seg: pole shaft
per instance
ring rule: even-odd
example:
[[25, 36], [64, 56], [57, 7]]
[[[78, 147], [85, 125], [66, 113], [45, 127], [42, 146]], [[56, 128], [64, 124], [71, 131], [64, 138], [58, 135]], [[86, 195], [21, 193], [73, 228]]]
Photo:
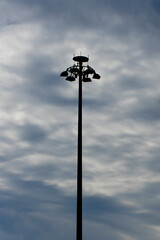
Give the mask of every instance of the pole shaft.
[[79, 62], [80, 71], [79, 74], [79, 92], [78, 109], [78, 154], [77, 174], [77, 240], [82, 240], [82, 62]]

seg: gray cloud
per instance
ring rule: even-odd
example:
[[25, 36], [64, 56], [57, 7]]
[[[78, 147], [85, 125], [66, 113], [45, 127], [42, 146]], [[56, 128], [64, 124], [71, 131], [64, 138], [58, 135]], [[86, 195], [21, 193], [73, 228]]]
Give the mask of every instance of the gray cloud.
[[132, 108], [131, 117], [134, 118], [139, 119], [143, 121], [159, 121], [160, 117], [159, 106], [159, 96], [153, 96], [155, 97], [145, 98], [140, 102], [138, 106], [134, 106], [136, 107], [133, 109]]
[[36, 125], [30, 124], [26, 124], [25, 126], [21, 127], [21, 136], [23, 140], [33, 142], [39, 142], [45, 139], [46, 135], [46, 132], [40, 127]]

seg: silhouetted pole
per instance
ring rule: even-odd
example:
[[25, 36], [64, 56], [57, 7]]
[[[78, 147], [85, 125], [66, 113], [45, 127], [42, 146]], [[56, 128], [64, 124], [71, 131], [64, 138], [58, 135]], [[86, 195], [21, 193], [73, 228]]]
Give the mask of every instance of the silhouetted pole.
[[79, 71], [80, 69], [79, 76], [79, 94], [78, 111], [78, 158], [77, 175], [77, 234], [77, 240], [82, 240], [82, 62], [80, 62]]
[[[75, 64], [71, 67], [67, 68], [67, 70], [63, 72], [62, 72], [60, 76], [65, 77], [67, 81], [69, 81], [73, 82], [79, 75], [79, 84], [78, 105], [78, 135], [77, 164], [77, 215], [76, 236], [76, 240], [82, 240], [82, 81], [85, 82], [89, 82], [93, 81], [88, 77], [91, 73], [93, 75], [92, 79], [100, 79], [100, 75], [95, 72], [95, 70], [88, 65], [86, 66], [83, 65], [84, 62], [88, 62], [89, 60], [90, 59], [84, 56], [77, 56], [72, 59], [78, 64]], [[70, 74], [68, 77], [68, 73]]]

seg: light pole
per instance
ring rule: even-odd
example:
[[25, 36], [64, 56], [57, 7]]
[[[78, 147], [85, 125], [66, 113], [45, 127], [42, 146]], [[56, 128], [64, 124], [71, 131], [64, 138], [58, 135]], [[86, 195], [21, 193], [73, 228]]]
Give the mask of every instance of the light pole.
[[90, 82], [92, 81], [90, 77], [89, 77], [91, 74], [93, 79], [100, 79], [100, 75], [95, 72], [95, 70], [88, 65], [86, 66], [82, 64], [85, 63], [89, 61], [89, 58], [84, 56], [76, 56], [72, 59], [77, 63], [72, 66], [68, 68], [59, 75], [62, 77], [66, 77], [66, 80], [71, 82], [75, 81], [78, 76], [79, 76], [79, 82], [78, 111], [78, 142], [77, 163], [77, 219], [76, 240], [82, 240], [82, 82]]

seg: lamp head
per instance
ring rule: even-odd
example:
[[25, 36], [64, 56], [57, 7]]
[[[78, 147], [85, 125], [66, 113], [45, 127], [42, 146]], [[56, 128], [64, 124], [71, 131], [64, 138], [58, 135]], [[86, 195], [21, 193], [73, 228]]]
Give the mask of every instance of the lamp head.
[[92, 82], [91, 78], [87, 77], [83, 77], [82, 81], [85, 82]]
[[84, 74], [88, 74], [86, 75], [90, 74], [94, 74], [95, 72], [95, 70], [91, 68], [89, 68], [85, 70], [84, 73]]
[[68, 76], [68, 72], [67, 71], [63, 71], [60, 75], [62, 77], [67, 77]]
[[70, 72], [75, 74], [79, 73], [79, 69], [75, 67], [71, 67], [73, 68], [70, 68], [69, 72], [70, 70]]
[[100, 79], [101, 77], [99, 74], [95, 73], [94, 72], [93, 79]]
[[75, 78], [73, 76], [69, 76], [65, 79], [68, 81], [72, 81], [71, 82], [75, 81]]

